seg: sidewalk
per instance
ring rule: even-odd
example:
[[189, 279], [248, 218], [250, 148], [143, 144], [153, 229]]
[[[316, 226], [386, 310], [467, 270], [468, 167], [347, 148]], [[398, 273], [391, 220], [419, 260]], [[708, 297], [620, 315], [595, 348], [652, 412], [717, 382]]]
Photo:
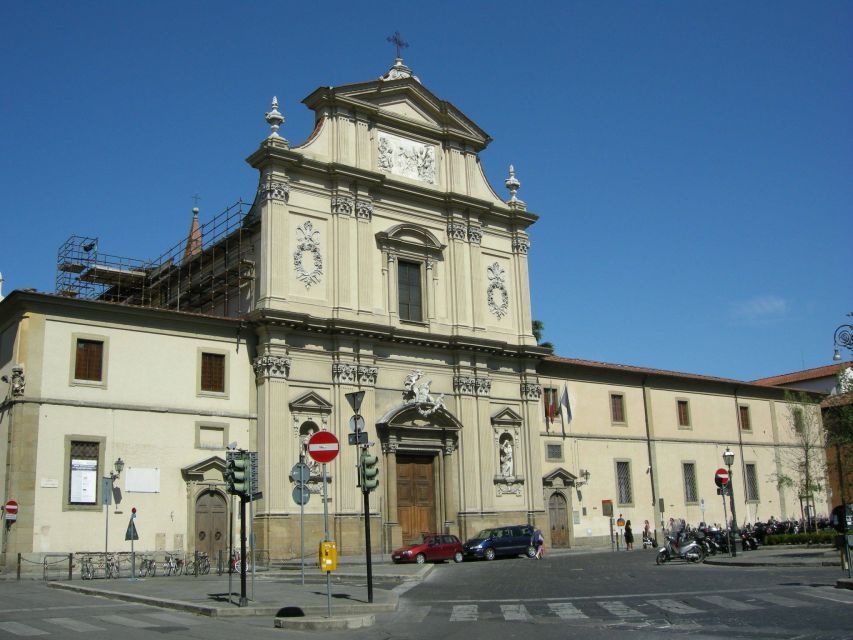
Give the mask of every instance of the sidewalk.
[[840, 566], [839, 552], [828, 546], [814, 546], [791, 545], [787, 546], [763, 546], [756, 550], [743, 552], [738, 549], [736, 558], [725, 554], [708, 555], [704, 563], [711, 565], [732, 566], [755, 566], [800, 567]]

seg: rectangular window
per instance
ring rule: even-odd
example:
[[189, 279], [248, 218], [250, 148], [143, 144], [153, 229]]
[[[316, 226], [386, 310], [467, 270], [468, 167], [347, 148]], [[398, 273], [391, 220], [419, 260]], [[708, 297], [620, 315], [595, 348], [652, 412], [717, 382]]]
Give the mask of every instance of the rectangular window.
[[612, 423], [625, 423], [624, 398], [623, 394], [610, 394], [611, 413]]
[[632, 485], [631, 482], [630, 465], [630, 461], [616, 461], [618, 505], [629, 505], [633, 503]]
[[225, 356], [222, 354], [206, 353], [202, 353], [201, 360], [201, 391], [224, 393], [225, 389]]
[[677, 400], [677, 405], [678, 427], [689, 427], [690, 425], [689, 405], [687, 400]]
[[696, 483], [695, 463], [682, 463], [685, 494], [685, 503], [690, 504], [698, 502], [698, 495]]
[[399, 313], [401, 319], [411, 321], [422, 321], [421, 264], [399, 260], [398, 265], [398, 279]]
[[225, 433], [226, 431], [224, 426], [214, 425], [198, 425], [197, 448], [223, 450], [226, 446]]
[[752, 427], [751, 427], [749, 407], [744, 405], [739, 406], [740, 424], [742, 431], [751, 431]]
[[559, 461], [563, 459], [563, 448], [561, 444], [546, 444], [546, 455], [548, 460], [554, 460]]
[[95, 442], [73, 441], [70, 444], [69, 485], [69, 494], [68, 499], [70, 505], [94, 505], [97, 501], [98, 477], [99, 443]]
[[747, 463], [745, 466], [746, 484], [747, 492], [747, 501], [759, 501], [758, 480], [756, 467], [756, 463]]
[[104, 343], [100, 341], [78, 338], [76, 342], [75, 367], [74, 379], [102, 382], [103, 366], [103, 351]]

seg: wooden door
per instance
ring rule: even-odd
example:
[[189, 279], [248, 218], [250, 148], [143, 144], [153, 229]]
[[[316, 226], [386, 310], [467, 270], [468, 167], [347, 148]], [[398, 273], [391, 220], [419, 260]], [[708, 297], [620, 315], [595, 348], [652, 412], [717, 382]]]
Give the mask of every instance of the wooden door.
[[569, 542], [568, 527], [568, 516], [567, 503], [565, 497], [559, 493], [553, 493], [549, 499], [549, 518], [551, 530], [551, 545], [556, 548], [561, 547], [568, 547]]
[[225, 552], [227, 548], [227, 508], [225, 498], [217, 492], [207, 491], [198, 498], [196, 503], [195, 522], [196, 533], [195, 538], [195, 550], [208, 553], [212, 563], [216, 563], [219, 551]]
[[425, 533], [435, 532], [436, 526], [436, 509], [433, 456], [423, 456], [397, 455], [397, 482], [398, 520], [402, 529], [403, 544], [409, 544]]

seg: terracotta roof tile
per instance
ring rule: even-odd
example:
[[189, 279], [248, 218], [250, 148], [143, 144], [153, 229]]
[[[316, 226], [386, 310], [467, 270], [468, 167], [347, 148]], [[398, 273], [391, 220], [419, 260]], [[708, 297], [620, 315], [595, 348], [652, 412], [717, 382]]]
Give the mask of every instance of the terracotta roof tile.
[[853, 365], [853, 361], [849, 361], [811, 369], [765, 378], [754, 380], [751, 382], [754, 384], [774, 386], [790, 383], [810, 380], [837, 375], [840, 370]]

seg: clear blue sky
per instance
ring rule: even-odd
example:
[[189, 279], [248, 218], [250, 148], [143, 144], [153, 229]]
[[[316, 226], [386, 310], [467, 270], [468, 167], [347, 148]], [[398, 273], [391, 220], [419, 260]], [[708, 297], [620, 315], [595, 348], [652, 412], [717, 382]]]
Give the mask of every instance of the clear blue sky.
[[72, 234], [99, 236], [102, 252], [150, 260], [187, 235], [194, 192], [201, 194], [202, 221], [255, 190], [256, 174], [244, 161], [269, 131], [262, 117], [275, 93], [287, 118], [281, 133], [296, 145], [312, 131], [312, 113], [299, 102], [315, 88], [374, 79], [393, 62], [394, 50], [385, 37], [398, 29], [411, 45], [404, 58], [429, 90], [459, 107], [495, 139], [481, 156], [488, 176], [499, 194], [511, 162], [523, 184], [519, 196], [542, 218], [531, 230], [530, 268], [533, 310], [560, 355], [749, 380], [831, 363], [833, 331], [853, 309], [851, 212], [853, 185], [853, 2], [591, 2], [278, 2], [5, 2], [0, 9], [2, 76], [0, 155], [1, 264], [5, 295], [17, 287], [53, 291], [57, 248]]

